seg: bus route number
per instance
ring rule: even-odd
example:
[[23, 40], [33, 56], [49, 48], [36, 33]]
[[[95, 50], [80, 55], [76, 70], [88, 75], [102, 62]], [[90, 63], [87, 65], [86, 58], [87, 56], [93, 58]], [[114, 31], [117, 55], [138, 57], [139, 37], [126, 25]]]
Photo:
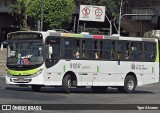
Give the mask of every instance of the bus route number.
[[78, 69], [82, 66], [81, 65], [80, 63], [70, 63], [70, 68]]

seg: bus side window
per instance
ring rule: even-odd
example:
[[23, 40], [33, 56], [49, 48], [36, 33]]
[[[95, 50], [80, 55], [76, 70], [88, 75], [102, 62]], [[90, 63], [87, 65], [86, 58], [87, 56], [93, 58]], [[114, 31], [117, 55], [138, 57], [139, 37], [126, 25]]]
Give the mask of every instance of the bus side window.
[[[95, 40], [84, 39], [86, 40], [82, 40], [82, 58], [85, 59], [92, 59], [90, 60], [96, 59], [95, 56], [95, 51], [99, 52], [96, 50], [98, 50], [97, 45], [97, 41]], [[97, 55], [99, 55], [98, 53]]]
[[115, 42], [113, 40], [112, 42], [111, 55], [111, 60], [115, 60], [116, 59], [115, 55], [116, 56], [115, 46]]
[[155, 60], [156, 50], [155, 52], [156, 46], [155, 47], [156, 44], [152, 42], [145, 42], [144, 45], [144, 53], [145, 59], [143, 60], [148, 61], [150, 62]]
[[[142, 61], [143, 58], [141, 56], [143, 56], [142, 45], [142, 42], [139, 42], [135, 41], [131, 43], [131, 51], [132, 55], [131, 59], [134, 61]], [[141, 55], [141, 54], [142, 54], [142, 55]]]
[[117, 59], [119, 60], [123, 60], [124, 58], [125, 51], [124, 50], [124, 43], [122, 41], [118, 41], [117, 50]]
[[100, 51], [101, 55], [100, 55], [102, 60], [111, 60], [112, 58], [112, 49], [113, 49], [112, 45], [112, 41], [108, 40], [100, 42]]
[[125, 52], [125, 55], [124, 56], [125, 60], [130, 60], [130, 48], [131, 50], [130, 44], [131, 43], [128, 42], [124, 43], [125, 48], [124, 46], [125, 50], [124, 48]]
[[81, 57], [80, 44], [80, 40], [76, 39], [77, 40], [70, 38], [67, 39], [67, 37], [64, 42], [65, 47], [64, 50], [64, 57], [67, 59], [73, 59], [71, 58], [75, 59], [76, 57], [76, 52], [78, 54], [79, 51], [79, 59]]

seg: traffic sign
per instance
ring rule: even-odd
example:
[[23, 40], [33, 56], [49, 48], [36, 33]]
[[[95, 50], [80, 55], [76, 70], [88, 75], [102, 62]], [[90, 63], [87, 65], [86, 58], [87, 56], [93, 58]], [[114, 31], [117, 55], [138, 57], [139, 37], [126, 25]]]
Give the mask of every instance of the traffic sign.
[[82, 11], [82, 12], [84, 16], [88, 16], [90, 13], [90, 9], [87, 7], [85, 7]]
[[103, 6], [93, 6], [93, 12], [94, 12], [93, 16], [92, 21], [95, 21], [104, 22], [105, 18], [105, 7]]
[[92, 17], [91, 13], [91, 9], [92, 10], [90, 5], [81, 5], [80, 7], [80, 11], [79, 20], [90, 21], [91, 21], [91, 15]]
[[97, 16], [101, 16], [103, 13], [102, 9], [98, 8], [95, 10], [95, 15]]
[[99, 6], [85, 5], [81, 5], [80, 8], [80, 13], [79, 20], [88, 21], [95, 21], [104, 22], [105, 16], [105, 7], [103, 6]]

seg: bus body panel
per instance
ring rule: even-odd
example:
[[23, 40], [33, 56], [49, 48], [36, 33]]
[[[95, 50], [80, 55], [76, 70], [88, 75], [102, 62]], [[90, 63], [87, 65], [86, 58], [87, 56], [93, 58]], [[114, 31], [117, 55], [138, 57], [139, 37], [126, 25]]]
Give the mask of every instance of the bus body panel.
[[109, 86], [116, 86], [117, 84], [116, 80], [117, 82], [117, 63], [119, 62], [115, 61], [100, 61], [99, 72], [99, 85], [102, 86], [100, 85], [104, 86], [108, 85]]
[[[37, 69], [43, 69], [41, 73], [37, 75], [33, 76], [35, 77], [27, 76], [22, 76], [24, 75], [20, 76], [13, 76], [11, 77], [7, 75], [7, 72], [5, 77], [6, 79], [6, 84], [14, 84], [18, 85], [23, 84], [23, 85], [27, 84], [25, 85], [35, 84], [40, 85], [44, 85], [44, 78], [46, 71], [45, 65], [44, 64]], [[18, 80], [19, 79], [23, 78], [21, 79], [25, 78], [23, 79], [28, 79], [31, 81], [27, 83], [19, 82], [13, 82], [13, 79]]]

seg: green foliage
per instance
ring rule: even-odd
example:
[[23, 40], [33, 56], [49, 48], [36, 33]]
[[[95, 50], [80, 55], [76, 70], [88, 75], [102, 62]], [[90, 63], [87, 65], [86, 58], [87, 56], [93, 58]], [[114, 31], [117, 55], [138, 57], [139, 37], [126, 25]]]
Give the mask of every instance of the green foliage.
[[24, 27], [23, 24], [24, 23], [28, 24], [26, 23], [26, 19], [27, 13], [30, 9], [30, 3], [31, 5], [33, 1], [31, 0], [16, 0], [14, 4], [10, 5], [10, 9], [9, 14], [10, 14], [15, 17], [16, 21], [20, 23], [18, 23], [19, 25], [19, 27]]
[[[60, 28], [58, 29], [63, 28], [64, 30], [67, 26], [68, 28], [69, 23], [72, 21], [72, 17], [73, 11], [75, 7], [74, 2], [74, 0], [43, 0], [45, 1], [44, 4], [44, 25], [46, 28], [47, 29]], [[41, 16], [41, 6], [42, 0], [36, 0], [31, 4], [31, 8], [30, 9], [27, 13], [28, 16], [36, 20], [40, 20]]]
[[[45, 25], [46, 29], [61, 28], [66, 29], [71, 21], [72, 21], [72, 17], [73, 11], [75, 7], [74, 0], [44, 0], [44, 27]], [[15, 3], [10, 6], [10, 14], [16, 18], [17, 22], [19, 22], [20, 27], [24, 28], [29, 26], [28, 25], [27, 22], [30, 22], [34, 28], [34, 24], [36, 24], [36, 22], [34, 21], [40, 20], [41, 16], [41, 14], [42, 0], [16, 0]], [[27, 20], [30, 19], [30, 21]]]

